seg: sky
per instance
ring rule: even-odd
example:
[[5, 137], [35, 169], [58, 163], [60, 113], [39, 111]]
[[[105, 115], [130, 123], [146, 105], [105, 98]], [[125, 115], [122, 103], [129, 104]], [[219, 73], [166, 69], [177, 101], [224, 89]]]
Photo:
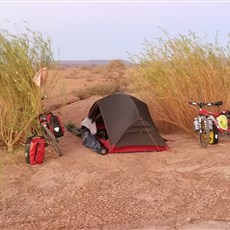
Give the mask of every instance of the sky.
[[32, 29], [40, 32], [46, 37], [51, 39], [51, 45], [55, 60], [104, 60], [123, 59], [128, 60], [130, 56], [137, 55], [144, 51], [144, 42], [147, 41], [153, 44], [157, 42], [157, 38], [163, 36], [162, 29], [167, 31], [171, 37], [177, 36], [180, 34], [186, 35], [191, 31], [202, 37], [206, 34], [212, 43], [218, 33], [218, 41], [225, 46], [229, 40], [230, 28], [230, 1], [152, 1], [86, 1], [15, 1], [0, 1], [0, 28], [18, 32], [18, 28], [22, 29], [29, 26]]

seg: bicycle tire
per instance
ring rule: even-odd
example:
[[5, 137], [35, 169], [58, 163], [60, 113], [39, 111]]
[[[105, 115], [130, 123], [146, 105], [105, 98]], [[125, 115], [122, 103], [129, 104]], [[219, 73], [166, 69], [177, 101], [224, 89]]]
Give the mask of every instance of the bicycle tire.
[[58, 157], [61, 157], [62, 155], [62, 151], [58, 142], [57, 141], [57, 140], [54, 135], [47, 127], [43, 126], [44, 129], [46, 134], [47, 135], [49, 140], [51, 143], [51, 144], [55, 150], [56, 153]]
[[209, 139], [210, 131], [208, 118], [204, 117], [201, 118], [200, 126], [200, 130], [198, 132], [198, 136], [199, 142], [202, 148], [207, 148], [209, 143]]

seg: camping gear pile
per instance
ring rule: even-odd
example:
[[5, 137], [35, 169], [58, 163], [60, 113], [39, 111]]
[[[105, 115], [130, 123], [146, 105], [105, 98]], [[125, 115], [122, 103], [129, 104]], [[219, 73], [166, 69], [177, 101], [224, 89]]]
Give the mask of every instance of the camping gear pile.
[[[45, 148], [48, 147], [48, 143], [49, 143], [48, 137], [43, 133], [44, 136], [42, 136], [38, 135], [36, 131], [32, 131], [33, 135], [26, 138], [25, 147], [25, 153], [26, 163], [33, 165], [36, 164], [42, 164], [44, 159], [45, 153]], [[61, 117], [50, 112], [46, 114], [40, 114], [39, 117], [39, 121], [41, 125], [44, 122], [47, 126], [47, 127], [51, 132], [54, 136], [54, 138], [58, 138], [64, 136], [65, 132], [64, 126], [61, 120]]]

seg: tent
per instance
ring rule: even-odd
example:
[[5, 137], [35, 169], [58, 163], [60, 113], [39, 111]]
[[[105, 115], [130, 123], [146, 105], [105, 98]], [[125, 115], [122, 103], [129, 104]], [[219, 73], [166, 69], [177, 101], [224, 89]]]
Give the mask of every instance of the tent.
[[109, 153], [124, 152], [132, 152], [155, 151], [162, 151], [168, 149], [168, 147], [164, 139], [160, 135], [152, 119], [146, 104], [133, 96], [125, 94], [114, 94], [100, 99], [93, 104], [89, 111], [88, 116], [92, 121], [92, 123], [96, 122], [97, 131], [96, 135], [95, 135], [102, 145], [107, 148]]

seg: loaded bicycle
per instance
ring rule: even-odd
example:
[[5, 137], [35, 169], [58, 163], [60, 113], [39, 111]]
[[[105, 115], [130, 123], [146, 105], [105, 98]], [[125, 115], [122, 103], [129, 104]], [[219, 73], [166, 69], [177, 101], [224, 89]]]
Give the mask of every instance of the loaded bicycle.
[[60, 157], [62, 156], [62, 152], [58, 138], [64, 135], [62, 128], [60, 125], [55, 127], [54, 126], [53, 118], [51, 117], [55, 116], [56, 118], [54, 119], [57, 119], [57, 116], [56, 116], [51, 113], [46, 113], [48, 114], [40, 114], [39, 117], [39, 122], [41, 126], [42, 132], [47, 144], [52, 147], [55, 151], [58, 157]]
[[[55, 115], [51, 112], [47, 112], [39, 115], [38, 118], [42, 133], [42, 135], [45, 139], [48, 146], [52, 146], [58, 156], [60, 157], [62, 156], [62, 152], [58, 138], [63, 136], [65, 132], [64, 127], [59, 116]], [[42, 95], [42, 88], [45, 84], [46, 80], [45, 81], [47, 67], [44, 67], [38, 71], [33, 79], [34, 83], [39, 87], [41, 92], [40, 92]], [[41, 100], [43, 100], [48, 97], [46, 96], [47, 95], [43, 96]], [[36, 133], [35, 131], [35, 135], [39, 135]]]
[[[206, 148], [210, 144], [217, 144], [219, 139], [219, 134], [222, 135], [226, 135], [224, 136], [230, 135], [230, 111], [228, 110], [224, 110], [220, 111], [219, 108], [224, 103], [221, 101], [218, 101], [214, 102], [189, 102], [190, 105], [198, 106], [199, 108], [198, 116], [194, 118], [193, 125], [194, 123], [194, 129], [197, 133], [199, 142], [201, 146], [201, 147]], [[202, 107], [206, 107], [204, 106], [211, 107], [209, 106], [214, 106], [218, 107], [218, 112], [212, 112]]]

